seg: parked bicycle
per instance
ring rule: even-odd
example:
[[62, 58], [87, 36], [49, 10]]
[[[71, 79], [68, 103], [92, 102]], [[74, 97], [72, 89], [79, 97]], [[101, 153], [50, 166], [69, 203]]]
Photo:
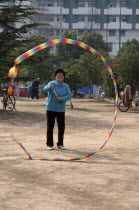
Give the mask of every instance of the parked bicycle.
[[3, 105], [3, 110], [8, 110], [13, 111], [15, 108], [16, 101], [13, 91], [8, 88], [4, 88], [3, 91], [3, 101], [2, 99]]
[[119, 104], [119, 110], [122, 112], [127, 112], [130, 108], [134, 108], [135, 106], [136, 110], [139, 105], [139, 97], [135, 97], [137, 96], [133, 97], [133, 98], [130, 102], [129, 104], [124, 104], [122, 100]]

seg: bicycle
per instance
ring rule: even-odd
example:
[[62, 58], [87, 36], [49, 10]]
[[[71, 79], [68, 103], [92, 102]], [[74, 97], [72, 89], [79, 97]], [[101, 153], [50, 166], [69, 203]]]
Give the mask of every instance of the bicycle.
[[15, 108], [16, 100], [14, 95], [9, 95], [8, 93], [8, 89], [4, 88], [6, 89], [3, 89], [3, 101], [2, 99], [3, 105], [3, 110], [8, 110], [13, 111]]
[[136, 110], [139, 105], [139, 98], [138, 97], [134, 97], [129, 104], [124, 104], [123, 101], [120, 102], [118, 108], [119, 106], [119, 110], [122, 112], [126, 112], [132, 107], [136, 107]]

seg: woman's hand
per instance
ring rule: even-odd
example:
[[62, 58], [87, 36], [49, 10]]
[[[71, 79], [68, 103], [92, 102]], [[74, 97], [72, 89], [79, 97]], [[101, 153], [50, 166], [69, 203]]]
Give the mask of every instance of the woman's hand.
[[62, 98], [58, 96], [56, 97], [58, 101], [62, 101]]
[[54, 88], [54, 86], [52, 85], [50, 85], [50, 89], [53, 90]]

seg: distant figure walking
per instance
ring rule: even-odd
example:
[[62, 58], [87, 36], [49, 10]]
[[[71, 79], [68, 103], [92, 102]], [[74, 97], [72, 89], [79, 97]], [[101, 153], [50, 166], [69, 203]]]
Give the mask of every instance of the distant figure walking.
[[27, 83], [28, 89], [28, 99], [31, 98], [32, 94], [32, 81], [28, 81]]
[[37, 98], [35, 99], [39, 99], [39, 97], [38, 92], [39, 94], [39, 89], [40, 79], [38, 78], [32, 82], [32, 93], [31, 97], [33, 100], [35, 96]]

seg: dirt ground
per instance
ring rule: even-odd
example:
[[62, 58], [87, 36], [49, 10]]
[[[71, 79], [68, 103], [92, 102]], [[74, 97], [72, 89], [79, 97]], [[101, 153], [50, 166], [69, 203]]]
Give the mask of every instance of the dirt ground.
[[86, 210], [139, 210], [139, 110], [130, 110], [126, 113], [118, 112], [117, 122], [112, 135], [110, 139], [102, 150], [89, 158], [78, 161], [52, 161], [30, 160], [24, 151], [13, 139], [20, 141], [28, 151], [32, 157], [45, 158], [63, 158], [65, 159], [79, 157], [87, 154], [98, 149], [105, 141], [112, 125], [114, 113], [113, 101], [96, 101], [92, 99], [73, 99], [74, 108], [72, 110], [68, 101], [66, 108], [66, 119], [65, 146], [68, 150], [62, 151], [57, 149], [56, 145], [57, 139], [57, 126], [55, 126], [54, 135], [55, 149], [49, 152], [46, 147], [46, 130], [45, 107], [45, 100], [36, 100], [18, 99], [16, 106], [18, 111], [8, 112], [2, 112], [2, 103], [0, 103], [0, 210]]

